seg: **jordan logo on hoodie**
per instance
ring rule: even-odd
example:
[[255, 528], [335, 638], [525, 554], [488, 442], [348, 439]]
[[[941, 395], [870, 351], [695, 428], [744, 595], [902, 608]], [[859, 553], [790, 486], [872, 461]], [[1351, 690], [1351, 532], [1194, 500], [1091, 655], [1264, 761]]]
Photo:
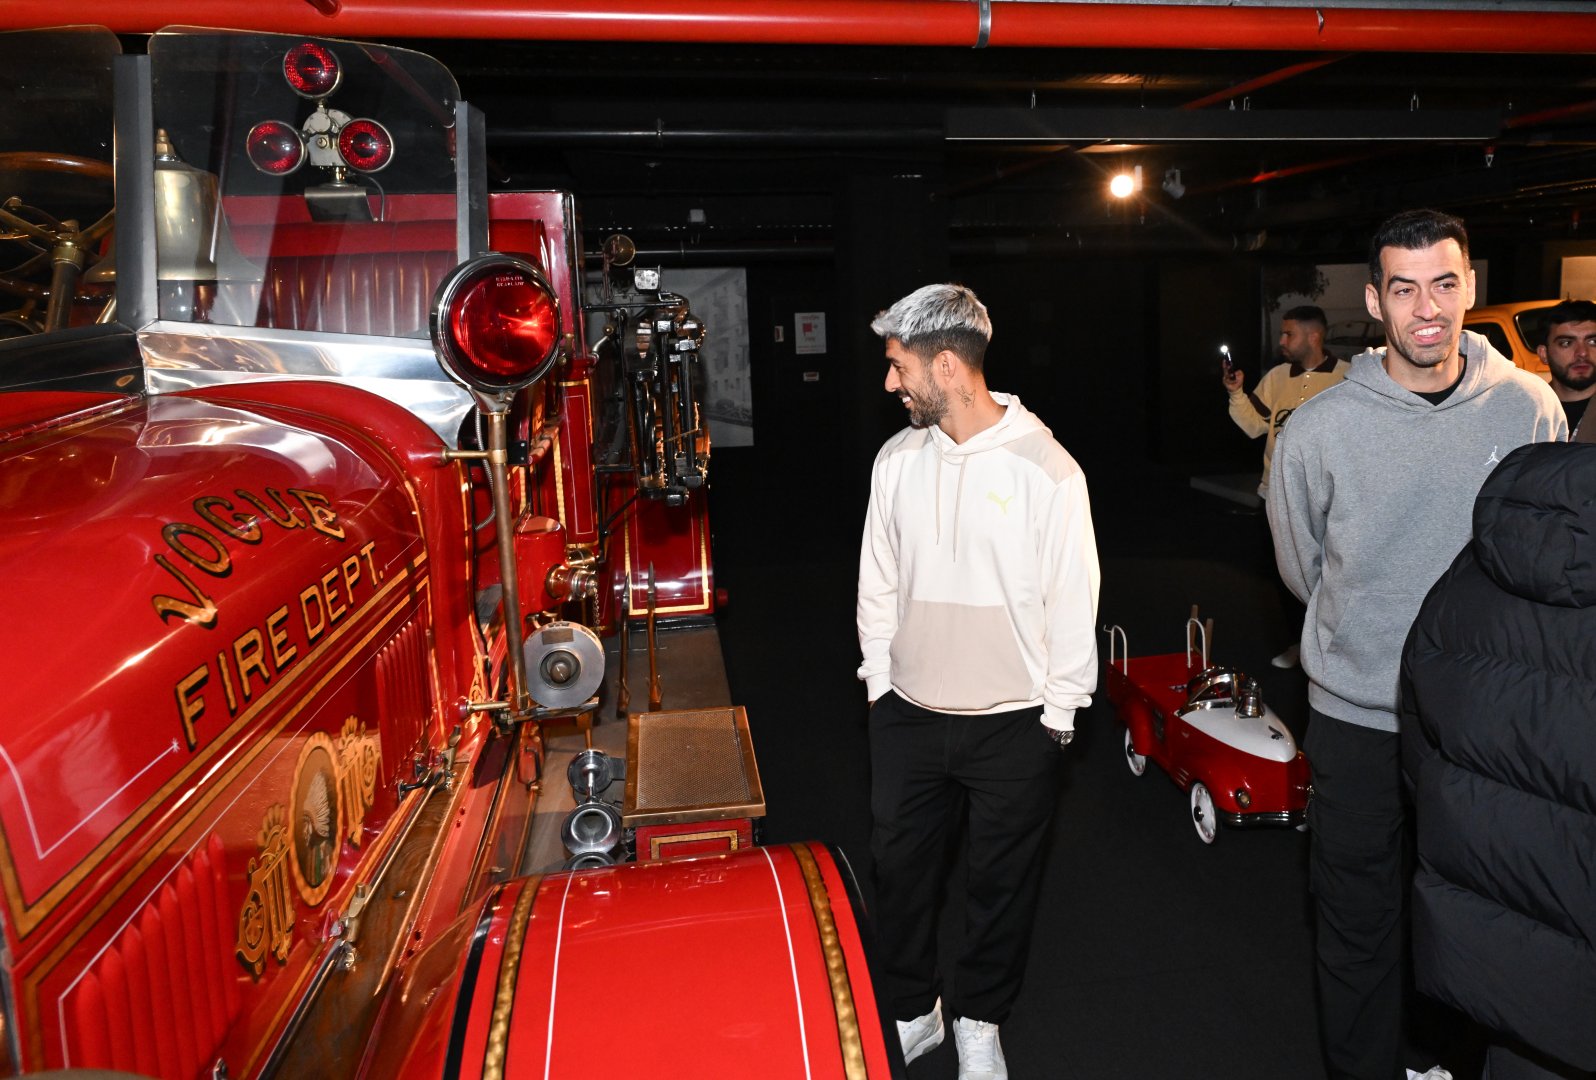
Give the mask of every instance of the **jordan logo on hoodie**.
[[1498, 446], [1494, 445], [1493, 446], [1492, 452], [1484, 464], [1489, 465], [1495, 465], [1500, 463], [1497, 453]]

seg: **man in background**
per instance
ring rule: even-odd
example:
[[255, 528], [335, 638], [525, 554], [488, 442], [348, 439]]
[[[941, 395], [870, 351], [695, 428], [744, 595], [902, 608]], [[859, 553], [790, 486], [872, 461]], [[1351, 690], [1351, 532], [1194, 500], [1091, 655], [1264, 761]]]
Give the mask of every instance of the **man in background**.
[[1430, 209], [1398, 213], [1379, 228], [1371, 242], [1366, 307], [1384, 326], [1387, 346], [1357, 355], [1343, 385], [1302, 405], [1277, 441], [1267, 510], [1282, 578], [1307, 607], [1300, 655], [1310, 685], [1306, 751], [1312, 770], [1309, 882], [1315, 899], [1318, 1000], [1322, 1044], [1331, 1080], [1402, 1080], [1403, 1067], [1403, 910], [1409, 882], [1397, 712], [1401, 648], [1425, 594], [1470, 537], [1472, 508], [1481, 484], [1504, 456], [1523, 443], [1564, 440], [1568, 427], [1556, 398], [1541, 378], [1519, 369], [1461, 324], [1476, 295], [1463, 222]]
[[[1258, 493], [1267, 504], [1271, 463], [1278, 433], [1297, 406], [1343, 380], [1348, 365], [1324, 350], [1327, 323], [1324, 312], [1318, 306], [1302, 305], [1284, 312], [1277, 349], [1282, 362], [1267, 370], [1252, 392], [1244, 392], [1244, 371], [1226, 363], [1222, 370], [1222, 381], [1229, 395], [1229, 413], [1234, 422], [1250, 437], [1265, 436], [1263, 464]], [[1275, 667], [1290, 668], [1298, 664], [1299, 646], [1294, 643], [1270, 661]], [[1300, 608], [1287, 613], [1300, 621]]]
[[1596, 394], [1596, 303], [1586, 300], [1565, 300], [1545, 312], [1548, 325], [1546, 341], [1537, 347], [1537, 353], [1550, 370], [1552, 390], [1562, 404], [1572, 439], [1576, 437], [1591, 397]]

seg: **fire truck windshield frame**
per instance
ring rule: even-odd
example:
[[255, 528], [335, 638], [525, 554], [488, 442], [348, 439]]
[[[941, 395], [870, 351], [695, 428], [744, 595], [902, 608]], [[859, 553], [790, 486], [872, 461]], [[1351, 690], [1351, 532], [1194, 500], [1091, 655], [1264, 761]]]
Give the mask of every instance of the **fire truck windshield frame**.
[[[458, 180], [455, 159], [457, 85], [447, 69], [428, 56], [407, 50], [326, 39], [177, 28], [156, 33], [149, 43], [156, 148], [157, 271], [161, 320], [385, 337], [427, 337], [426, 305], [397, 302], [383, 291], [440, 275], [457, 261]], [[251, 163], [246, 140], [251, 129], [272, 119], [299, 131], [307, 150], [306, 164], [286, 175], [270, 175]], [[284, 56], [306, 41], [329, 49], [342, 71], [335, 89], [317, 101], [297, 93], [284, 76]], [[366, 174], [339, 156], [337, 135], [344, 126], [360, 118], [374, 121], [392, 135], [393, 154], [380, 173]], [[196, 198], [174, 211], [170, 195], [178, 188]]]

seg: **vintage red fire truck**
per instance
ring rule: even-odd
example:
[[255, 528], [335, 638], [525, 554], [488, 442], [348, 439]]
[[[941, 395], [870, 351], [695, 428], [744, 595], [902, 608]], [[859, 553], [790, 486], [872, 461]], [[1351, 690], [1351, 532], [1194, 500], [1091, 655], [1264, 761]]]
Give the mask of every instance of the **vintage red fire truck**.
[[[3, 925], [1, 1074], [97, 1068], [169, 1077], [586, 1076], [599, 1048], [612, 1075], [878, 1077], [900, 1068], [873, 998], [849, 870], [824, 845], [752, 845], [762, 801], [745, 718], [711, 686], [659, 671], [652, 639], [673, 621], [713, 643], [714, 589], [703, 494], [708, 456], [694, 382], [703, 329], [682, 299], [645, 272], [625, 294], [588, 286], [572, 196], [555, 192], [486, 192], [482, 123], [442, 66], [413, 51], [313, 38], [176, 28], [127, 48], [105, 29], [0, 34], [13, 101], [1, 151], [0, 567], [4, 567], [0, 755], [0, 921]], [[581, 750], [556, 769], [550, 733], [612, 716], [629, 710], [623, 805], [602, 796], [622, 761]], [[726, 759], [732, 792], [672, 788], [671, 753]], [[580, 870], [538, 855], [548, 818], [563, 824]], [[546, 812], [567, 771], [592, 819]], [[607, 241], [602, 276], [628, 261], [627, 241]], [[633, 836], [638, 861], [620, 862], [616, 833]], [[607, 327], [589, 347], [586, 318]]]

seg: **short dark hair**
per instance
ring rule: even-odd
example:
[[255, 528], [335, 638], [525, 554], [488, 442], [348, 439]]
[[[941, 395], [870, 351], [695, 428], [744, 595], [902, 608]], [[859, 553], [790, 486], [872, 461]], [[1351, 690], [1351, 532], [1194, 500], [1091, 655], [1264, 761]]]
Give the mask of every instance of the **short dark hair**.
[[1329, 325], [1323, 309], [1315, 305], [1299, 305], [1283, 313], [1281, 321], [1292, 321], [1316, 324], [1323, 333]]
[[1378, 289], [1382, 286], [1383, 272], [1380, 260], [1382, 249], [1389, 247], [1414, 250], [1426, 248], [1447, 239], [1457, 241], [1466, 264], [1469, 257], [1469, 247], [1466, 229], [1461, 219], [1434, 209], [1416, 209], [1399, 213], [1386, 220], [1376, 231], [1369, 247], [1369, 268], [1370, 282]]
[[1566, 299], [1551, 307], [1535, 311], [1535, 320], [1543, 329], [1540, 344], [1547, 344], [1553, 327], [1560, 324], [1582, 322], [1596, 322], [1596, 302], [1579, 299]]

